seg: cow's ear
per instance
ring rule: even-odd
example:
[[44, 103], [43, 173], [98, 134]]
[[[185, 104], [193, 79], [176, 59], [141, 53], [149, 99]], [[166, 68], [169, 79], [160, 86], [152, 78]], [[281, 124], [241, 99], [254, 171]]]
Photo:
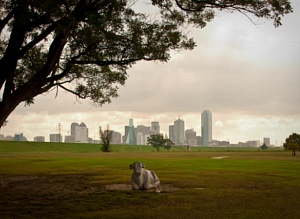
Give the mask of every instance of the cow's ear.
[[129, 169], [132, 169], [133, 168], [133, 164], [130, 164], [129, 167]]
[[146, 165], [142, 164], [142, 168], [145, 168], [145, 166]]

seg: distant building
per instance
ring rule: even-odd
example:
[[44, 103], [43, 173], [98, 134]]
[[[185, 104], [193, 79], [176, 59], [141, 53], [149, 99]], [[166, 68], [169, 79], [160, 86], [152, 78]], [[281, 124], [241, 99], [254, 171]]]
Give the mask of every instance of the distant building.
[[186, 145], [187, 144], [191, 146], [196, 146], [197, 144], [196, 131], [193, 130], [195, 129], [189, 129], [185, 130]]
[[45, 137], [43, 136], [35, 136], [34, 138], [34, 142], [45, 142]]
[[136, 145], [136, 138], [135, 131], [133, 123], [133, 119], [129, 119], [128, 133], [127, 136], [126, 140], [126, 144], [135, 145]]
[[270, 145], [270, 138], [265, 137], [264, 139], [263, 137], [263, 142], [265, 145], [269, 147]]
[[76, 127], [80, 126], [79, 125], [78, 123], [72, 123], [71, 126], [71, 138], [67, 138], [68, 142], [73, 143], [71, 142], [76, 142]]
[[197, 142], [198, 147], [199, 146], [203, 145], [203, 141], [201, 136], [196, 136]]
[[127, 137], [129, 132], [129, 126], [125, 126], [124, 129], [124, 133], [125, 133], [123, 137], [122, 138], [122, 143], [125, 144], [126, 144]]
[[14, 135], [13, 140], [16, 141], [27, 141], [26, 137], [23, 136], [23, 133], [18, 133]]
[[67, 136], [65, 136], [64, 141], [66, 143], [74, 143], [75, 141], [74, 137], [69, 135]]
[[160, 127], [159, 122], [153, 122], [155, 121], [151, 122], [151, 131], [155, 133], [153, 134], [160, 134]]
[[210, 111], [208, 110], [204, 110], [201, 115], [201, 135], [203, 142], [203, 146], [208, 146], [212, 140], [212, 115]]
[[0, 134], [0, 140], [5, 140], [5, 136], [2, 134]]
[[13, 141], [14, 139], [12, 136], [8, 135], [6, 137], [5, 135], [5, 140], [9, 141]]
[[62, 138], [61, 134], [50, 134], [50, 142], [62, 142]]
[[82, 122], [79, 126], [75, 126], [75, 142], [78, 143], [87, 143], [89, 142], [88, 135], [88, 129], [85, 123]]
[[[137, 145], [146, 145], [147, 143], [147, 139], [150, 135], [152, 132], [150, 129], [150, 126], [139, 125], [135, 130], [136, 136], [136, 141]], [[153, 134], [157, 133], [155, 132], [153, 132]]]
[[137, 146], [138, 145], [144, 145], [145, 143], [145, 138], [143, 133], [141, 132], [137, 132], [136, 137]]
[[169, 128], [169, 139], [173, 142], [175, 143], [175, 138], [174, 129], [174, 125], [170, 125]]
[[255, 140], [251, 141], [247, 141], [246, 144], [247, 147], [259, 147], [260, 145], [260, 141], [258, 140]]
[[111, 144], [121, 144], [121, 133], [113, 131], [112, 137], [112, 141]]
[[184, 121], [182, 119], [178, 118], [178, 119], [174, 121], [174, 132], [175, 142], [174, 140], [175, 145], [184, 145], [185, 141], [184, 130]]

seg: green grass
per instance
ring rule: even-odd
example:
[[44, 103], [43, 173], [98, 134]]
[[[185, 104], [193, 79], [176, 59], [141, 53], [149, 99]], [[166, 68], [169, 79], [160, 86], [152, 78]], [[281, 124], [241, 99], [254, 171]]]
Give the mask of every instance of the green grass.
[[[292, 157], [290, 152], [269, 150], [265, 151], [244, 151], [217, 149], [202, 151], [185, 152], [178, 149], [171, 152], [152, 152], [152, 148], [146, 151], [139, 152], [139, 146], [130, 152], [122, 149], [122, 145], [117, 146], [115, 152], [109, 153], [101, 153], [98, 145], [40, 143], [24, 142], [0, 142], [0, 198], [1, 218], [169, 218], [293, 218], [299, 218], [300, 212], [300, 156]], [[176, 189], [170, 191], [166, 190], [159, 194], [142, 191], [124, 190], [106, 190], [105, 186], [115, 184], [130, 184], [131, 170], [127, 167], [136, 160], [142, 161], [148, 169], [154, 170], [160, 179], [163, 187], [171, 187]], [[212, 158], [226, 156], [223, 160]]]

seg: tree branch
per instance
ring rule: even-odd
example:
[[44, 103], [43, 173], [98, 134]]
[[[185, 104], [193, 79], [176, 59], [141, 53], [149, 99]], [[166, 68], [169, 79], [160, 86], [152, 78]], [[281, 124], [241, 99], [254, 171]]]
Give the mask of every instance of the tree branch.
[[57, 23], [53, 23], [53, 24], [49, 26], [39, 35], [26, 45], [19, 51], [18, 57], [19, 59], [23, 57], [27, 52], [37, 44], [43, 40], [46, 37], [53, 31], [58, 27]]
[[12, 18], [14, 14], [14, 10], [11, 10], [4, 19], [0, 20], [0, 33], [1, 33], [3, 29], [7, 24], [11, 18]]

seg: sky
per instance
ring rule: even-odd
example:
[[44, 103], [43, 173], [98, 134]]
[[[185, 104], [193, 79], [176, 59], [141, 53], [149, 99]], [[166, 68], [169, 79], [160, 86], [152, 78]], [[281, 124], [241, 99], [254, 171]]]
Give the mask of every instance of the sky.
[[172, 58], [168, 63], [150, 62], [139, 62], [127, 71], [129, 76], [125, 85], [120, 88], [118, 98], [112, 99], [112, 103], [98, 107], [94, 107], [89, 100], [77, 100], [74, 96], [63, 91], [59, 91], [57, 98], [54, 91], [35, 98], [35, 104], [25, 107], [22, 102], [8, 118], [8, 124], [0, 129], [0, 134], [11, 135], [22, 133], [31, 142], [35, 136], [44, 136], [49, 142], [49, 133], [58, 133], [58, 124], [61, 123], [61, 131], [63, 135], [69, 135], [71, 122], [85, 123], [89, 129], [89, 137], [99, 140], [98, 127], [104, 127], [108, 124], [112, 130], [124, 133], [124, 126], [128, 125], [130, 117], [134, 119], [134, 126], [142, 125], [150, 126], [152, 121], [159, 121], [162, 133], [168, 134], [168, 128], [179, 117], [184, 120], [186, 129], [193, 129], [201, 136], [201, 114], [204, 109], [212, 111], [213, 129], [213, 139], [230, 141], [232, 143], [244, 142], [250, 140], [258, 140], [262, 141], [264, 137], [269, 137], [272, 144], [280, 146], [292, 132], [300, 133], [300, 36], [300, 0], [291, 0], [294, 12], [285, 16], [282, 21], [283, 25], [275, 29], [271, 20], [254, 20], [259, 24], [253, 24], [246, 16], [236, 13], [230, 14], [218, 13], [215, 19], [207, 24], [203, 29], [190, 28], [189, 35], [197, 42], [197, 47], [191, 51], [172, 52]]

